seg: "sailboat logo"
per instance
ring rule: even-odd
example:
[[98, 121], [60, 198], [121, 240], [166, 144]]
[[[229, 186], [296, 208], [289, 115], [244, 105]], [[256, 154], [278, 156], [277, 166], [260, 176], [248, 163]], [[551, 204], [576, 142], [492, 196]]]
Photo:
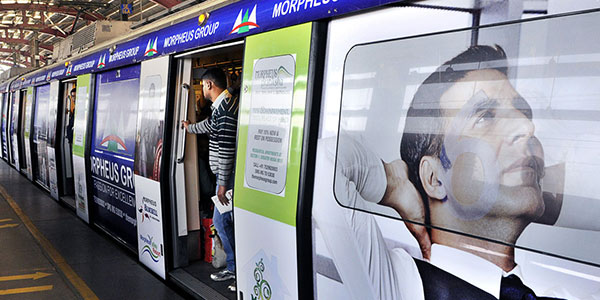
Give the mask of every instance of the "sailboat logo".
[[239, 34], [247, 32], [252, 29], [260, 27], [256, 22], [256, 13], [257, 5], [255, 5], [250, 14], [248, 8], [245, 12], [241, 9], [233, 26], [233, 28], [229, 34], [237, 33]]
[[100, 144], [101, 146], [105, 148], [109, 151], [116, 152], [120, 152], [127, 151], [127, 148], [124, 142], [121, 138], [116, 135], [109, 135], [105, 137], [104, 137]]
[[144, 56], [148, 57], [152, 57], [154, 55], [158, 53], [157, 50], [157, 42], [158, 38], [156, 37], [153, 41], [151, 38], [148, 42], [144, 55]]
[[70, 76], [72, 74], [72, 70], [73, 66], [74, 65], [70, 64], [67, 69], [66, 74], [66, 76]]
[[100, 69], [104, 68], [106, 66], [105, 63], [106, 56], [104, 53], [100, 58], [98, 63], [97, 68]]

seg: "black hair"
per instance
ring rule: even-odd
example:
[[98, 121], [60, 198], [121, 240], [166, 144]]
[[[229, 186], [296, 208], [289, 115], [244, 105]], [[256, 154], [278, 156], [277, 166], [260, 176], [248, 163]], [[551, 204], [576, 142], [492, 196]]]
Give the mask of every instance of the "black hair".
[[75, 87], [71, 89], [69, 93], [73, 93], [76, 92], [76, 88]]
[[210, 68], [202, 75], [201, 79], [204, 80], [209, 80], [213, 82], [218, 88], [225, 89], [227, 88], [227, 80], [225, 72], [222, 69], [218, 68]]
[[425, 222], [429, 225], [429, 212], [428, 197], [424, 189], [419, 176], [419, 167], [422, 157], [427, 156], [439, 157], [443, 161], [444, 154], [442, 150], [444, 135], [444, 115], [440, 105], [440, 98], [448, 89], [472, 71], [487, 69], [493, 69], [507, 75], [507, 57], [501, 46], [477, 45], [469, 48], [455, 57], [441, 65], [438, 69], [427, 77], [419, 87], [413, 98], [407, 113], [404, 130], [401, 141], [400, 150], [402, 159], [407, 165], [409, 179], [419, 192], [424, 203], [425, 211]]

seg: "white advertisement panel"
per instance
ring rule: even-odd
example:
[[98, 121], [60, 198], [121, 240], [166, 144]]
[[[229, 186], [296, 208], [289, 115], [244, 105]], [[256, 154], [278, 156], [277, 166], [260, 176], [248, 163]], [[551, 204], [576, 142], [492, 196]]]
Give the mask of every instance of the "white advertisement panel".
[[274, 57], [262, 58], [255, 61], [253, 74], [250, 111], [250, 121], [248, 127], [248, 137], [246, 153], [245, 184], [251, 188], [285, 197], [285, 184], [290, 131], [295, 69], [295, 59], [293, 55], [283, 55]]
[[55, 153], [56, 123], [58, 105], [59, 89], [60, 81], [55, 81], [50, 83], [50, 95], [48, 107], [48, 139], [47, 143], [48, 163], [48, 182], [51, 196], [57, 201], [59, 198], [57, 173], [57, 167]]
[[166, 278], [163, 234], [162, 223], [162, 214], [160, 194], [160, 183], [141, 176], [135, 175], [138, 238], [138, 253], [140, 262], [147, 266], [164, 279]]
[[51, 196], [56, 200], [60, 199], [59, 198], [58, 187], [58, 181], [57, 177], [56, 164], [55, 149], [51, 147], [47, 147], [48, 154], [49, 182], [49, 187]]
[[160, 179], [164, 125], [169, 61], [168, 56], [141, 63], [140, 88], [134, 166], [136, 195], [138, 250], [139, 260], [163, 278], [166, 278], [161, 192]]
[[25, 109], [23, 142], [25, 146], [24, 148], [25, 150], [26, 173], [29, 180], [33, 180], [32, 160], [31, 153], [31, 144], [30, 140], [31, 128], [31, 122], [33, 102], [33, 87], [28, 87], [25, 94]]
[[[236, 251], [236, 267], [237, 285], [239, 290], [245, 299], [298, 299], [297, 272], [296, 231], [295, 227], [272, 219], [263, 217], [235, 206], [235, 224], [243, 224], [243, 226], [236, 226], [235, 236], [236, 244], [244, 245], [244, 251]], [[264, 236], [265, 228], [269, 228], [269, 235], [278, 238], [269, 238]]]
[[77, 215], [89, 224], [89, 209], [88, 204], [85, 165], [84, 151], [85, 147], [85, 138], [87, 126], [88, 110], [90, 98], [91, 86], [91, 74], [78, 76], [77, 81], [76, 103], [75, 108], [73, 131], [73, 149], [72, 155], [76, 202], [76, 207]]
[[[81, 218], [87, 223], [89, 223], [89, 212], [87, 198], [87, 189], [85, 173], [85, 159], [74, 154], [73, 156], [74, 182], [75, 186], [76, 204], [77, 215]], [[74, 171], [79, 170], [81, 171]]]

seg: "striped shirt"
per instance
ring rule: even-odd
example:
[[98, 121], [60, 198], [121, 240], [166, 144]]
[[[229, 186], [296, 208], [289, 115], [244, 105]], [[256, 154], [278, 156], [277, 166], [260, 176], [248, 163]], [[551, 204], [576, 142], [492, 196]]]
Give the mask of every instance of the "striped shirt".
[[233, 172], [235, 157], [237, 128], [238, 108], [238, 96], [233, 96], [228, 90], [224, 90], [215, 100], [212, 106], [212, 113], [210, 117], [200, 122], [188, 125], [188, 132], [196, 134], [209, 134], [209, 164], [212, 171], [217, 177], [217, 184], [220, 186], [226, 186]]

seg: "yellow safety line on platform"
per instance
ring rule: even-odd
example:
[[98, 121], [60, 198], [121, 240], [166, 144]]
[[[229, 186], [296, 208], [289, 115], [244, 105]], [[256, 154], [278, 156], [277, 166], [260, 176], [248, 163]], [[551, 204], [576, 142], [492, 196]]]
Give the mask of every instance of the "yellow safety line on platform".
[[18, 294], [35, 292], [51, 290], [53, 289], [53, 285], [44, 285], [42, 286], [35, 286], [31, 287], [19, 288], [10, 289], [0, 290], [0, 295], [7, 295]]
[[69, 281], [84, 299], [94, 300], [99, 299], [95, 294], [77, 274], [46, 238], [42, 235], [32, 222], [22, 211], [18, 205], [7, 192], [1, 184], [0, 187], [0, 193], [6, 200], [30, 232], [54, 263], [62, 272]]
[[39, 272], [35, 272], [37, 273], [18, 275], [4, 276], [0, 276], [0, 282], [3, 281], [23, 280], [27, 279], [31, 279], [35, 280], [47, 277], [53, 275], [49, 273]]
[[8, 224], [0, 225], [0, 229], [5, 228], [13, 228], [18, 226], [20, 224], [13, 223], [15, 224]]

